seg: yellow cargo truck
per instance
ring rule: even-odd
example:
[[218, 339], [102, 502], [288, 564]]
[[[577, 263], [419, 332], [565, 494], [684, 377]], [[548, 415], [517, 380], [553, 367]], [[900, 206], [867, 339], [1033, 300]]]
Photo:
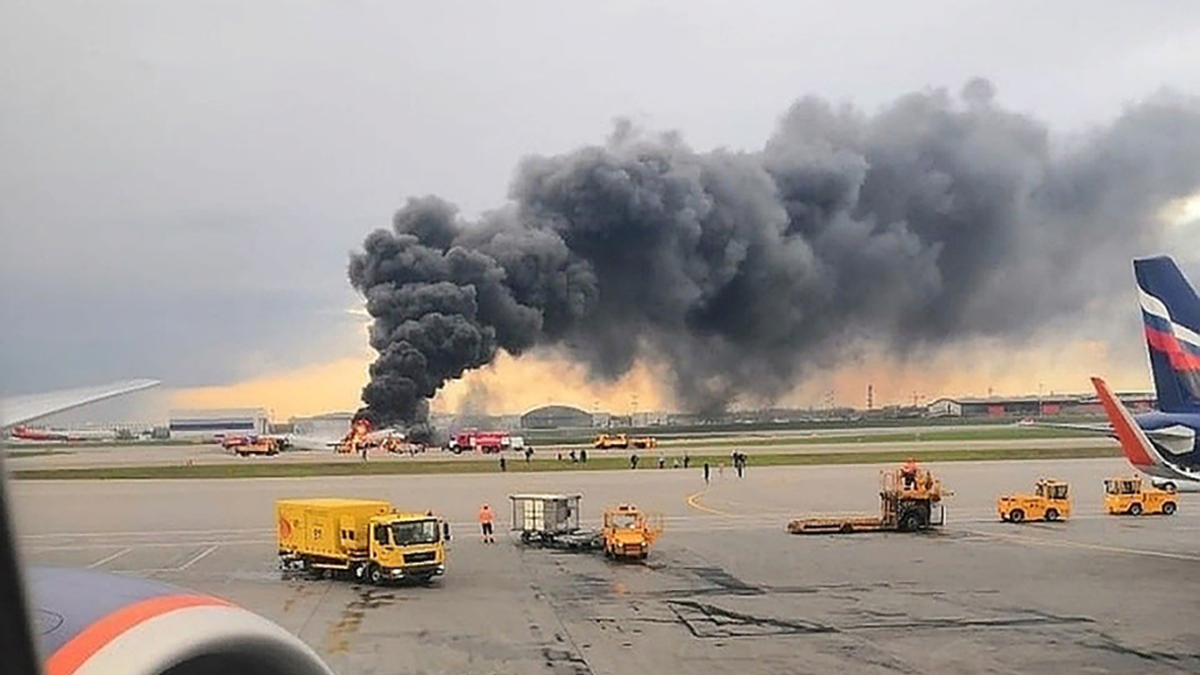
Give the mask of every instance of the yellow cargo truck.
[[407, 513], [399, 511], [386, 501], [330, 498], [280, 499], [276, 503], [278, 551], [281, 568], [324, 572], [330, 575], [345, 574], [357, 580], [380, 584], [393, 580], [412, 580], [427, 582], [444, 573], [446, 564], [446, 542], [449, 538], [449, 526], [431, 513]]

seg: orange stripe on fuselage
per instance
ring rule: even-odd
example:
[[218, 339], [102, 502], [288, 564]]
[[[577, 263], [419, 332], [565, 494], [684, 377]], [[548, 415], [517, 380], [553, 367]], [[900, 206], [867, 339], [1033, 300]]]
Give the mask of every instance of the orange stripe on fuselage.
[[1143, 446], [1137, 430], [1132, 425], [1137, 424], [1114, 396], [1106, 383], [1101, 378], [1093, 377], [1091, 379], [1098, 396], [1128, 460], [1135, 466], [1151, 466], [1156, 463]]
[[47, 660], [45, 668], [47, 675], [70, 675], [95, 654], [116, 638], [141, 623], [167, 613], [181, 609], [200, 606], [229, 606], [228, 602], [210, 597], [198, 595], [170, 595], [150, 598], [121, 608], [101, 618], [87, 627], [60, 648]]

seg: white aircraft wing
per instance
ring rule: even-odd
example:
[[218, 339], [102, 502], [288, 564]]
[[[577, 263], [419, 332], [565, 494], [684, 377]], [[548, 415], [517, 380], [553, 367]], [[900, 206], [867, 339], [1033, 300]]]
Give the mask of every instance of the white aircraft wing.
[[1060, 423], [1053, 423], [1038, 421], [1023, 421], [1017, 423], [1017, 426], [1025, 428], [1045, 428], [1070, 430], [1087, 432], [1110, 436], [1115, 438], [1115, 433], [1111, 425], [1105, 424], [1082, 424]]
[[[1111, 425], [1103, 424], [1085, 424], [1051, 423], [1037, 421], [1018, 423], [1018, 426], [1025, 428], [1043, 428], [1062, 429], [1088, 432], [1107, 436], [1114, 439], [1119, 438]], [[1147, 436], [1170, 446], [1175, 443], [1180, 442], [1185, 443], [1189, 448], [1194, 439], [1194, 432], [1188, 429], [1180, 427], [1168, 427], [1144, 431]]]
[[137, 379], [96, 386], [9, 397], [0, 399], [0, 428], [5, 428], [91, 403], [128, 394], [158, 386], [161, 381], [149, 379]]

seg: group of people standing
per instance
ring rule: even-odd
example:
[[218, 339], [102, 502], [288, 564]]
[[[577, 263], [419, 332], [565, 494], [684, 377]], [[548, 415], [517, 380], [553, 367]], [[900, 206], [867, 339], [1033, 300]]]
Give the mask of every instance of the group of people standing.
[[[747, 461], [747, 455], [735, 449], [731, 454], [731, 462], [739, 478], [744, 477]], [[709, 462], [705, 462], [703, 466], [703, 476], [706, 484], [710, 482], [711, 476], [711, 467]], [[717, 468], [719, 474], [723, 474], [724, 462], [718, 464]]]
[[[639, 456], [636, 452], [631, 454], [629, 460], [631, 469], [636, 469], [640, 460]], [[658, 468], [662, 469], [666, 468], [666, 456], [659, 455], [657, 460]], [[685, 469], [689, 467], [691, 461], [689, 453], [685, 452], [683, 456], [683, 461], [682, 465]], [[680, 468], [680, 461], [677, 456], [672, 459], [672, 468]]]
[[747, 460], [746, 454], [735, 449], [731, 455], [732, 464], [736, 471], [739, 478], [743, 478]]
[[[739, 450], [734, 450], [731, 454], [731, 463], [739, 478], [744, 477], [747, 461], [747, 455]], [[586, 463], [588, 459], [587, 450], [581, 450], [577, 453], [571, 449], [570, 454], [570, 462]], [[635, 452], [630, 455], [629, 460], [630, 469], [636, 470], [641, 457]], [[706, 461], [703, 465], [703, 475], [706, 483], [710, 482], [712, 465]], [[691, 455], [685, 451], [682, 460], [682, 466], [685, 470], [691, 466]], [[524, 458], [527, 464], [531, 461], [533, 454], [532, 448], [526, 448], [524, 452]], [[507, 461], [502, 454], [499, 458], [499, 465], [502, 472], [507, 470]], [[666, 458], [660, 454], [658, 458], [658, 469], [666, 468]], [[677, 457], [672, 459], [672, 467], [677, 469], [681, 466], [679, 458]], [[717, 467], [719, 473], [723, 471], [724, 463], [722, 461]], [[557, 456], [559, 461], [563, 461], [563, 455], [560, 451]]]

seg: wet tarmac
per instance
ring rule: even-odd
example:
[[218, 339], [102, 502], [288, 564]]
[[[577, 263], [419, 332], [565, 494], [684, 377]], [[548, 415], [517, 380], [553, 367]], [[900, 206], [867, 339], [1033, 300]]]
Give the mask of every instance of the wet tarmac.
[[[161, 482], [21, 482], [13, 485], [24, 550], [29, 563], [85, 566], [156, 578], [228, 598], [280, 623], [310, 644], [342, 675], [386, 673], [796, 673], [813, 672], [894, 673], [1171, 673], [1200, 671], [1199, 641], [1200, 495], [1184, 494], [1175, 517], [1114, 517], [1101, 514], [1101, 478], [1128, 470], [1121, 460], [959, 463], [934, 468], [953, 491], [946, 528], [927, 534], [788, 535], [786, 520], [807, 511], [873, 511], [879, 466], [753, 468], [739, 481], [728, 468], [707, 487], [696, 470]], [[309, 495], [381, 497], [411, 508], [434, 508], [451, 520], [454, 533], [448, 574], [430, 586], [371, 587], [342, 581], [282, 576], [275, 566], [271, 503], [278, 497]], [[667, 532], [645, 564], [613, 563], [598, 555], [521, 548], [511, 537], [489, 546], [479, 542], [471, 517], [481, 501], [489, 501], [507, 522], [507, 494], [519, 491], [583, 492], [585, 515], [597, 517], [606, 505], [628, 500], [666, 515]], [[1077, 516], [1067, 523], [997, 523], [991, 508], [997, 493], [1029, 489], [1039, 475], [1071, 480]]]

